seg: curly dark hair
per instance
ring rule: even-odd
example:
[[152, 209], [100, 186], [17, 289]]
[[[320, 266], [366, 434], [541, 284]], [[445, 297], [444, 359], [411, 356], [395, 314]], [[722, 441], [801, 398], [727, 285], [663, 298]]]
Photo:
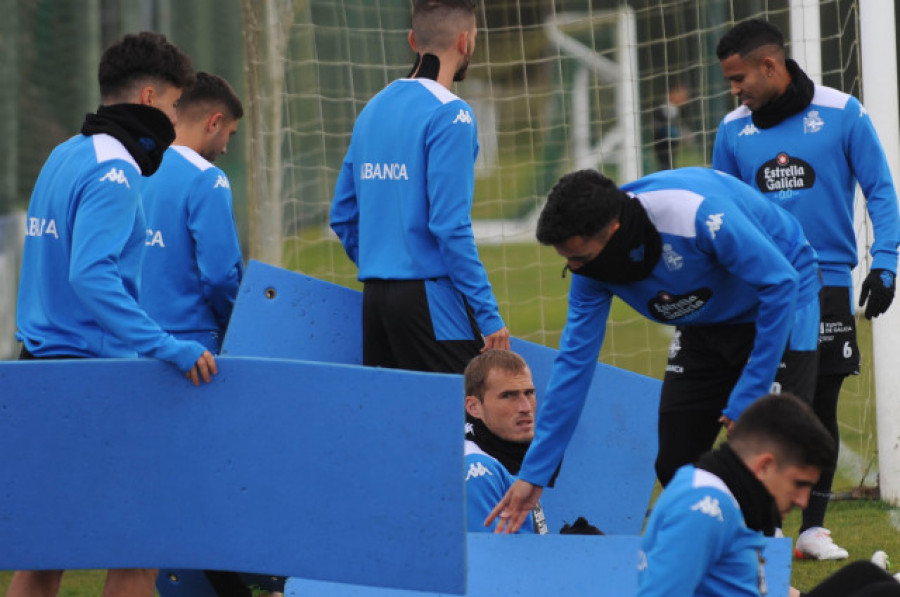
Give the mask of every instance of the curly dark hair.
[[558, 245], [573, 237], [592, 237], [620, 216], [622, 198], [627, 198], [626, 194], [618, 188], [612, 180], [595, 170], [585, 169], [566, 174], [558, 181], [549, 194], [545, 205], [539, 217], [536, 234], [539, 242], [545, 245]]
[[203, 108], [207, 106], [220, 105], [225, 108], [228, 117], [236, 121], [243, 117], [243, 106], [232, 86], [222, 77], [201, 71], [196, 73], [196, 78], [193, 84], [184, 89], [178, 103], [178, 114], [189, 113], [196, 107]]
[[162, 35], [158, 33], [145, 31], [135, 34], [128, 34], [105, 50], [101, 57], [98, 70], [98, 79], [102, 98], [113, 98], [121, 95], [137, 84], [148, 79], [159, 80], [180, 88], [186, 87], [193, 83], [195, 75], [191, 59]]
[[755, 50], [763, 46], [774, 45], [783, 50], [784, 46], [784, 38], [782, 32], [774, 25], [764, 20], [756, 18], [746, 20], [737, 24], [720, 39], [716, 48], [717, 59], [722, 60], [734, 54], [744, 57]]

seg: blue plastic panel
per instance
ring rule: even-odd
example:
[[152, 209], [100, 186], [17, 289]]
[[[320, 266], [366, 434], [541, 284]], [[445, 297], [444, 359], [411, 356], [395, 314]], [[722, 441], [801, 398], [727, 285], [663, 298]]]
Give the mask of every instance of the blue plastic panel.
[[169, 365], [150, 360], [85, 360], [0, 363], [0, 453], [4, 480], [0, 488], [0, 569], [27, 569], [140, 567], [220, 569], [447, 592], [463, 592], [465, 569], [461, 430], [464, 418], [457, 401], [445, 399], [463, 393], [460, 377], [328, 364], [224, 356], [218, 360], [220, 372], [211, 385], [194, 387]]
[[[520, 536], [502, 536], [468, 533], [469, 560], [467, 596], [474, 597], [516, 596], [521, 597], [574, 596], [621, 597], [635, 594], [637, 586], [637, 567], [640, 538], [636, 536], [576, 536], [572, 535]], [[441, 594], [414, 591], [410, 592], [291, 578], [286, 582], [285, 597], [434, 597]]]
[[[555, 488], [544, 492], [545, 511], [552, 533], [581, 515], [608, 534], [640, 534], [655, 481], [653, 465], [657, 449], [656, 420], [661, 382], [623, 370], [600, 364], [597, 369], [587, 402]], [[224, 344], [224, 351], [231, 354], [283, 357], [347, 363], [361, 363], [361, 293], [252, 260], [246, 272]], [[539, 400], [548, 381], [557, 350], [513, 338], [512, 348], [522, 354], [532, 369]], [[462, 412], [463, 396], [459, 394], [459, 407]]]
[[[471, 597], [493, 597], [512, 594], [518, 597], [576, 596], [607, 597], [628, 597], [636, 595], [638, 555], [640, 536], [501, 536], [468, 533], [469, 571], [467, 595]], [[414, 592], [290, 578], [285, 585], [285, 597], [439, 597], [440, 593]], [[791, 539], [769, 539], [764, 553], [769, 597], [788, 597], [791, 565]]]

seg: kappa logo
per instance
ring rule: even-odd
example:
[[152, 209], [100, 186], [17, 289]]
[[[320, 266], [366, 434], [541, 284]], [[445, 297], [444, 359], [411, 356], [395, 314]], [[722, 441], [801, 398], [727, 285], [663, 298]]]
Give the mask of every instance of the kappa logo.
[[824, 127], [825, 123], [821, 118], [818, 111], [812, 110], [803, 118], [804, 130], [804, 134], [811, 133], [817, 133]]
[[473, 119], [470, 113], [464, 109], [460, 109], [458, 114], [453, 121], [452, 124], [462, 123], [465, 124], [473, 124]]
[[637, 568], [639, 572], [648, 569], [648, 563], [646, 554], [643, 550], [639, 550], [638, 557], [638, 564]]
[[230, 189], [230, 185], [229, 181], [225, 175], [219, 175], [213, 189], [220, 188]]
[[723, 522], [724, 520], [718, 499], [713, 498], [707, 495], [701, 500], [689, 508], [692, 511], [697, 511]]
[[681, 349], [681, 336], [682, 332], [676, 329], [669, 347], [668, 354], [668, 359], [674, 359], [679, 353]]
[[469, 467], [466, 478], [466, 481], [471, 480], [469, 479], [485, 476], [493, 476], [493, 474], [480, 462], [476, 463], [472, 463]]
[[744, 127], [738, 134], [738, 136], [747, 136], [756, 134], [760, 134], [759, 129], [752, 123], [747, 123]]
[[711, 214], [706, 221], [706, 225], [710, 232], [712, 238], [715, 239], [716, 238], [716, 234], [721, 228], [723, 224], [723, 219], [724, 213], [718, 213], [716, 214]]
[[129, 182], [124, 172], [124, 170], [113, 167], [104, 176], [99, 179], [99, 182], [109, 181], [114, 182], [120, 184], [125, 184], [126, 187], [130, 188]]

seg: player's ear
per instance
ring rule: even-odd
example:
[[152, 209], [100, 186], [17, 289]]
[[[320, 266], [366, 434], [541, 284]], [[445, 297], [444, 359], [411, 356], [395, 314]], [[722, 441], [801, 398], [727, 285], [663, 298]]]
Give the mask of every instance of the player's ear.
[[777, 468], [777, 460], [775, 456], [772, 452], [763, 452], [751, 457], [748, 467], [755, 476], [762, 481], [767, 478], [772, 471]]
[[408, 41], [410, 46], [413, 51], [414, 52], [418, 53], [418, 51], [416, 47], [415, 39], [413, 30], [410, 30], [408, 34]]
[[221, 112], [214, 112], [208, 117], [207, 122], [207, 132], [211, 133], [215, 132], [223, 125], [224, 121], [224, 114]]
[[148, 84], [141, 87], [138, 93], [138, 99], [137, 103], [148, 106], [154, 106], [156, 99], [156, 90], [154, 86], [150, 84]]
[[469, 395], [465, 397], [465, 408], [467, 413], [471, 416], [479, 419], [483, 419], [483, 403], [475, 396]]

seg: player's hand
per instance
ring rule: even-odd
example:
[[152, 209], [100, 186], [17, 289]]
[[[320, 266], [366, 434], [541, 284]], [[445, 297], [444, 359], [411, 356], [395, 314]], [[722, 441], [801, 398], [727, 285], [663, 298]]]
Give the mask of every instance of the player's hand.
[[789, 597], [801, 597], [802, 593], [797, 589], [795, 587], [791, 586], [790, 588], [789, 586]]
[[729, 436], [734, 427], [735, 422], [725, 415], [722, 415], [718, 420], [719, 423], [722, 424], [725, 429]]
[[876, 268], [871, 270], [862, 285], [859, 303], [860, 308], [865, 305], [865, 316], [868, 320], [885, 312], [891, 304], [895, 293], [895, 274], [889, 270]]
[[505, 325], [504, 327], [490, 335], [484, 337], [485, 346], [481, 350], [481, 352], [491, 349], [498, 349], [509, 350], [510, 346], [509, 333], [508, 329]]
[[498, 524], [493, 532], [510, 534], [518, 531], [538, 502], [542, 492], [543, 488], [521, 480], [516, 480], [499, 503], [491, 512], [483, 524], [487, 528], [499, 517]]
[[186, 373], [186, 377], [192, 381], [193, 385], [198, 386], [201, 378], [206, 383], [211, 382], [211, 375], [217, 374], [217, 366], [213, 356], [208, 350], [203, 352], [193, 367]]

